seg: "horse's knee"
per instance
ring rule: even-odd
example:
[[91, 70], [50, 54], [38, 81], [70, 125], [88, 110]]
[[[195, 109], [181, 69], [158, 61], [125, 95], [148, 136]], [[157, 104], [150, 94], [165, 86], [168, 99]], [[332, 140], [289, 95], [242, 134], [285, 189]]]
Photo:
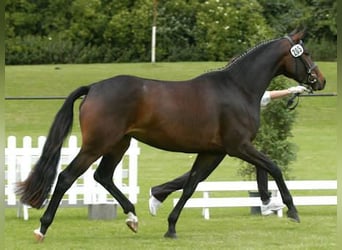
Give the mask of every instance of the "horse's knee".
[[101, 179], [101, 177], [97, 170], [96, 170], [93, 175], [94, 180], [100, 183]]
[[275, 165], [271, 165], [271, 167], [269, 169], [269, 174], [275, 179], [279, 179], [283, 177], [281, 169], [277, 166]]
[[101, 184], [104, 184], [111, 180], [111, 177], [107, 175], [103, 174], [101, 174], [101, 170], [100, 172], [98, 167], [94, 173], [93, 177], [95, 180], [96, 181]]
[[69, 189], [73, 182], [74, 182], [74, 178], [73, 178], [65, 171], [63, 171], [58, 175], [57, 182], [54, 193], [55, 192], [64, 192], [68, 189]]

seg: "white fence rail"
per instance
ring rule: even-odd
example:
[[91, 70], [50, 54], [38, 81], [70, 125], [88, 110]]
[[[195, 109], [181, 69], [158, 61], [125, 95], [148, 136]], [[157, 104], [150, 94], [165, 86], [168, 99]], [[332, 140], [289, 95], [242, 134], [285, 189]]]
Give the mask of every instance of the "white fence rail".
[[[26, 179], [32, 168], [40, 156], [46, 137], [42, 136], [38, 137], [38, 143], [37, 147], [32, 147], [32, 138], [28, 136], [23, 137], [22, 147], [17, 147], [17, 139], [13, 136], [9, 136], [7, 142], [7, 146], [5, 150], [5, 201], [7, 206], [21, 206], [15, 193], [15, 185], [18, 181], [22, 181]], [[117, 203], [115, 199], [99, 184], [93, 179], [93, 174], [101, 159], [99, 159], [78, 179], [66, 193], [61, 204], [67, 206], [80, 205]], [[126, 152], [124, 157], [115, 170], [113, 179], [118, 188], [124, 193], [133, 204], [137, 203], [137, 197], [139, 193], [138, 178], [138, 156], [140, 153], [140, 149], [136, 140], [132, 139], [129, 149]], [[76, 136], [70, 136], [67, 145], [61, 149], [61, 157], [58, 166], [58, 173], [68, 165], [77, 154], [79, 150]], [[28, 207], [24, 205], [24, 219], [28, 219]]]
[[[184, 206], [186, 208], [203, 208], [202, 213], [205, 219], [210, 219], [210, 213], [209, 208], [220, 207], [257, 207], [261, 206], [261, 201], [259, 197], [247, 197], [247, 191], [257, 190], [257, 181], [223, 181], [213, 182], [205, 181], [198, 184], [196, 192], [202, 192], [202, 197], [196, 198], [190, 198]], [[302, 194], [293, 196], [294, 204], [300, 206], [307, 205], [305, 206], [322, 205], [337, 205], [337, 195], [336, 197], [337, 184], [337, 180], [303, 180], [299, 181], [285, 181], [289, 190], [297, 192], [301, 190]], [[272, 199], [278, 203], [282, 203], [278, 188], [275, 181], [269, 181], [268, 188], [272, 193]], [[227, 193], [222, 196], [223, 192], [237, 192], [238, 191], [246, 191], [244, 197], [226, 197]], [[277, 214], [279, 218], [283, 216], [283, 210], [278, 210]], [[179, 199], [175, 198], [173, 202], [174, 207]], [[330, 194], [321, 194], [323, 190], [325, 193], [328, 189]], [[213, 195], [215, 192], [221, 196], [219, 197]]]

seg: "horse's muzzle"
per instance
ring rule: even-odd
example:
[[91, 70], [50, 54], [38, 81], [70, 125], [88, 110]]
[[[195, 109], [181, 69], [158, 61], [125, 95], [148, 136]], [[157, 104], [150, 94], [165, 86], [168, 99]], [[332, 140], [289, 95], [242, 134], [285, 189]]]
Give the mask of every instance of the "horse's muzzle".
[[308, 81], [307, 84], [309, 86], [315, 91], [319, 90], [323, 90], [325, 86], [326, 82], [326, 79], [323, 77], [318, 77], [314, 74], [310, 74], [307, 80]]
[[[324, 77], [321, 81], [319, 79], [315, 85], [314, 90], [322, 90], [325, 88], [326, 80]], [[316, 89], [315, 88], [316, 86]]]

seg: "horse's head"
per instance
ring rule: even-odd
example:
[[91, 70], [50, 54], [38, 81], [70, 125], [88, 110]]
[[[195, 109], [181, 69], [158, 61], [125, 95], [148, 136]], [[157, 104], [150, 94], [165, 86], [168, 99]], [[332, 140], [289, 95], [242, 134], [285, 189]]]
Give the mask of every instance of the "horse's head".
[[302, 84], [306, 85], [313, 90], [320, 90], [324, 89], [326, 81], [324, 77], [320, 71], [317, 66], [312, 60], [307, 50], [304, 46], [302, 39], [305, 33], [304, 31], [295, 31], [285, 37], [287, 40], [283, 43], [286, 47], [288, 52], [285, 56], [284, 61], [285, 70], [284, 75], [293, 79]]

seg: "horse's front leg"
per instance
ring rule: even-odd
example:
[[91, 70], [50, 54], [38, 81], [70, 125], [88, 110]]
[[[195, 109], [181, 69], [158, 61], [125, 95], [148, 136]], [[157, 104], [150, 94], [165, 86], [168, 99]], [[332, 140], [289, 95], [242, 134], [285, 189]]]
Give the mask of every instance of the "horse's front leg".
[[172, 238], [177, 238], [176, 231], [176, 224], [183, 208], [188, 199], [189, 199], [195, 190], [199, 182], [207, 178], [211, 172], [215, 169], [225, 156], [220, 154], [199, 154], [196, 159], [191, 170], [190, 175], [185, 185], [184, 184], [183, 192], [180, 199], [174, 208], [171, 212], [168, 218], [168, 230], [163, 237]]
[[300, 221], [296, 207], [294, 206], [292, 197], [289, 191], [283, 178], [282, 172], [281, 172], [280, 168], [276, 165], [269, 159], [263, 154], [254, 148], [254, 146], [250, 143], [245, 143], [239, 147], [239, 152], [236, 153], [236, 156], [243, 160], [244, 160], [252, 164], [258, 168], [264, 169], [266, 171], [273, 177], [276, 182], [282, 197], [283, 202], [288, 208], [287, 216], [297, 222], [301, 222]]

